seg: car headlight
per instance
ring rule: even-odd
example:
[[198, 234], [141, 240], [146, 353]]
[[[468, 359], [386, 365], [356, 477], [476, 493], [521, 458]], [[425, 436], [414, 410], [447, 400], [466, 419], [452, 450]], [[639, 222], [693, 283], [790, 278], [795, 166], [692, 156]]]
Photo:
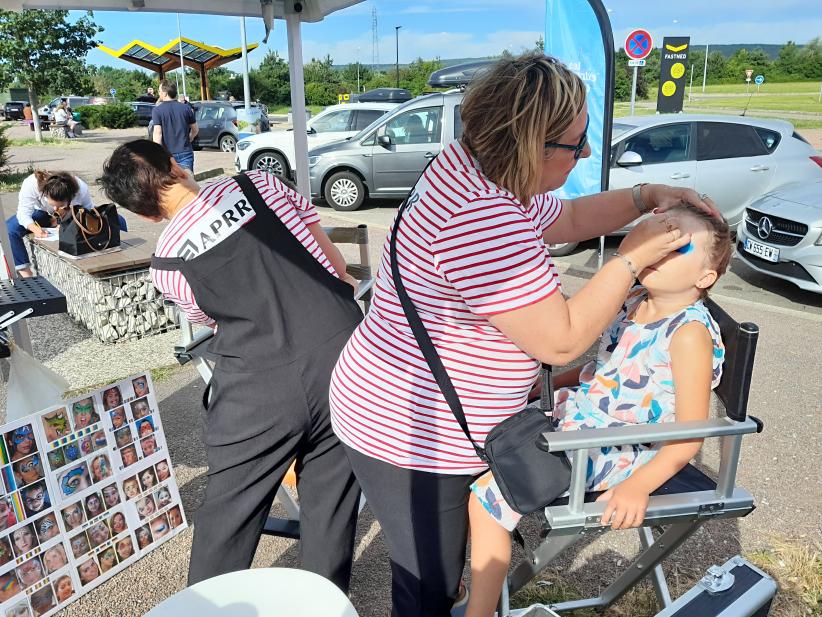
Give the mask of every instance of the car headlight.
[[236, 148], [238, 151], [242, 151], [246, 149], [251, 146], [251, 142], [245, 141], [240, 141], [236, 144]]
[[318, 155], [316, 156], [312, 156], [308, 157], [308, 163], [309, 167], [313, 167], [314, 166], [318, 163], [321, 158], [322, 155]]

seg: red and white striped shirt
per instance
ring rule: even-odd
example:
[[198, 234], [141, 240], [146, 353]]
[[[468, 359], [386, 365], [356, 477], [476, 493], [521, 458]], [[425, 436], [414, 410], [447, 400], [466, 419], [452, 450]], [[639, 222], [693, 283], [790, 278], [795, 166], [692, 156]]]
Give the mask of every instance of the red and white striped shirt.
[[[204, 185], [195, 199], [176, 213], [159, 238], [155, 253], [159, 257], [180, 257], [187, 260], [202, 254], [230, 236], [256, 216], [237, 182], [230, 177]], [[249, 172], [248, 176], [253, 182], [267, 205], [314, 257], [337, 277], [337, 273], [307, 227], [320, 222], [320, 218], [310, 201], [281, 182], [273, 175], [262, 172]], [[173, 301], [192, 323], [214, 326], [214, 320], [200, 309], [189, 285], [181, 272], [151, 269], [152, 282], [165, 298]]]
[[[557, 273], [541, 235], [556, 220], [563, 208], [559, 199], [550, 195], [537, 196], [526, 209], [507, 191], [491, 183], [458, 142], [447, 146], [418, 181], [415, 190], [418, 201], [403, 214], [397, 238], [398, 261], [403, 282], [458, 392], [473, 438], [481, 445], [491, 427], [523, 408], [540, 366], [489, 322], [487, 317], [537, 303], [561, 289]], [[342, 442], [367, 455], [401, 467], [447, 474], [476, 474], [486, 469], [457, 423], [427, 365], [405, 317], [392, 280], [387, 242], [382, 257], [371, 309], [342, 352], [331, 380], [330, 398], [333, 428]]]

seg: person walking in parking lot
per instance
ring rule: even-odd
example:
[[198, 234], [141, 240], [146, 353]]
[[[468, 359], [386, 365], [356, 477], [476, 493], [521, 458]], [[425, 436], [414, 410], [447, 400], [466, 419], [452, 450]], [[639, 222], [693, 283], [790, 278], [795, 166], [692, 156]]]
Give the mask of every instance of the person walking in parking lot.
[[193, 174], [194, 168], [194, 156], [192, 143], [198, 133], [198, 126], [191, 106], [177, 101], [177, 88], [175, 83], [165, 79], [159, 84], [160, 102], [152, 111], [152, 138], [154, 142], [164, 145], [171, 155], [181, 167], [188, 170]]

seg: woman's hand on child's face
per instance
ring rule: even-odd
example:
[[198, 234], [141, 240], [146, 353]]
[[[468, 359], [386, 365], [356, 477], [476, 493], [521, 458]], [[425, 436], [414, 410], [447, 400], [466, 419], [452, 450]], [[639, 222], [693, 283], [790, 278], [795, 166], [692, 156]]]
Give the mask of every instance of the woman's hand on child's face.
[[629, 481], [626, 481], [607, 491], [597, 498], [597, 502], [604, 501], [608, 502], [600, 521], [602, 525], [610, 524], [613, 529], [626, 529], [640, 526], [644, 519], [650, 495], [644, 490], [633, 487]]

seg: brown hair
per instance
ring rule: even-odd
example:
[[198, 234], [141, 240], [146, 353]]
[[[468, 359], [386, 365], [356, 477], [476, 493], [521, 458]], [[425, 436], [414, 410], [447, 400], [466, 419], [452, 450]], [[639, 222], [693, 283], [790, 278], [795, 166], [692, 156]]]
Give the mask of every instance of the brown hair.
[[[726, 219], [721, 216], [713, 216], [691, 204], [685, 202], [671, 210], [686, 213], [702, 222], [711, 233], [712, 242], [707, 248], [708, 253], [707, 258], [708, 265], [717, 272], [717, 280], [726, 272], [733, 254], [734, 247], [729, 226]], [[702, 290], [700, 296], [703, 299], [707, 298], [709, 289], [717, 282], [715, 280], [712, 285]]]
[[159, 86], [160, 90], [168, 95], [172, 99], [177, 99], [178, 93], [177, 87], [176, 83], [167, 79], [160, 80]]
[[463, 126], [462, 143], [479, 162], [484, 174], [497, 185], [510, 191], [526, 207], [533, 196], [538, 193], [546, 141], [557, 141], [567, 130], [583, 109], [586, 95], [585, 86], [579, 77], [558, 60], [540, 53], [529, 53], [516, 57], [500, 60], [468, 86], [460, 109]]
[[144, 139], [138, 139], [124, 144], [115, 149], [110, 158], [104, 163], [103, 175], [97, 180], [110, 200], [130, 211], [143, 216], [161, 216], [160, 202], [162, 192], [177, 182], [171, 171], [171, 156], [163, 146], [152, 141]]
[[59, 202], [69, 202], [76, 196], [79, 191], [79, 185], [75, 177], [71, 174], [67, 172], [49, 172], [42, 170], [36, 170], [34, 173], [37, 185], [38, 192], [46, 197]]

